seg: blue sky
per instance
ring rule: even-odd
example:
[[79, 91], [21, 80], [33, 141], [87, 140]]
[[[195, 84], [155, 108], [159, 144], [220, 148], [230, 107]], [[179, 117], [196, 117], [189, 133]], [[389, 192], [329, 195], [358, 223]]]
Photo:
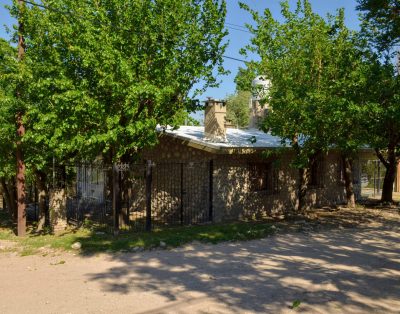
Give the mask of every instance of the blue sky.
[[[251, 16], [245, 11], [240, 9], [237, 0], [227, 0], [227, 16], [226, 20], [229, 33], [228, 37], [229, 45], [224, 55], [240, 59], [245, 59], [239, 54], [239, 50], [249, 42], [251, 34], [238, 30], [230, 28], [231, 24], [240, 25], [252, 22]], [[357, 4], [356, 0], [310, 0], [314, 11], [325, 17], [327, 13], [335, 13], [338, 8], [345, 8], [346, 25], [352, 29], [359, 29], [358, 13], [355, 9]], [[230, 75], [221, 78], [222, 82], [219, 88], [208, 89], [204, 96], [211, 96], [215, 98], [224, 98], [228, 94], [235, 92], [235, 85], [233, 81], [239, 66], [243, 66], [243, 63], [227, 59], [225, 59], [224, 64], [225, 68], [231, 71]], [[262, 13], [265, 8], [269, 8], [275, 18], [281, 19], [279, 0], [243, 0], [242, 2], [246, 3], [252, 8]], [[291, 7], [295, 7], [297, 0], [290, 0]], [[240, 30], [242, 28], [231, 26]]]
[[[249, 42], [251, 34], [242, 30], [242, 26], [246, 23], [251, 23], [251, 16], [246, 12], [240, 9], [237, 0], [227, 0], [227, 16], [226, 20], [229, 33], [227, 37], [229, 45], [225, 53], [226, 56], [241, 59], [245, 58], [239, 54], [239, 50]], [[349, 28], [354, 29], [358, 29], [359, 25], [358, 16], [355, 8], [357, 4], [356, 0], [310, 0], [314, 11], [325, 17], [327, 13], [335, 13], [338, 8], [345, 8], [346, 23]], [[239, 66], [243, 66], [243, 63], [225, 58], [224, 65], [226, 69], [231, 71], [231, 74], [218, 78], [222, 82], [218, 88], [209, 88], [200, 98], [202, 99], [208, 96], [216, 98], [224, 98], [235, 91], [234, 78], [237, 72]], [[274, 17], [280, 19], [280, 9], [279, 0], [241, 0], [252, 8], [260, 12], [266, 8], [270, 9]], [[10, 37], [6, 34], [3, 23], [9, 26], [13, 24], [13, 20], [9, 16], [8, 12], [4, 7], [5, 4], [11, 4], [11, 0], [0, 0], [0, 37], [6, 38]], [[297, 0], [290, 0], [291, 8], [296, 5]]]

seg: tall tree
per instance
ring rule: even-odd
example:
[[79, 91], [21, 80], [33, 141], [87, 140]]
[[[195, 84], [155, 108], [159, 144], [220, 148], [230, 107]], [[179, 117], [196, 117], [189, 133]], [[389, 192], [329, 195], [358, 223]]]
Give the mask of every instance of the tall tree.
[[[23, 19], [26, 48], [26, 56], [16, 72], [16, 78], [23, 77], [26, 84], [20, 98], [24, 108], [24, 122], [27, 128], [23, 140], [26, 165], [36, 177], [41, 196], [46, 192], [46, 175], [54, 158], [62, 164], [72, 160], [92, 160], [102, 154], [107, 161], [117, 161], [138, 153], [141, 149], [157, 142], [156, 125], [178, 124], [185, 114], [196, 109], [190, 91], [197, 82], [204, 82], [203, 88], [217, 85], [215, 75], [225, 73], [222, 64], [222, 56], [226, 47], [223, 43], [226, 9], [225, 0], [143, 1], [102, 0], [78, 2], [71, 0], [45, 0], [38, 2], [30, 1], [22, 12], [16, 0], [9, 10], [14, 17]], [[2, 137], [2, 145], [14, 144]], [[18, 106], [14, 105], [11, 109], [16, 110]]]
[[15, 142], [16, 144], [15, 118], [18, 106], [16, 102], [15, 91], [16, 85], [15, 80], [15, 76], [18, 66], [16, 49], [12, 47], [9, 43], [0, 38], [0, 188], [8, 209], [13, 216], [16, 217], [16, 202], [15, 169]]
[[[262, 61], [250, 63], [251, 68], [267, 76], [272, 82], [266, 101], [271, 109], [263, 124], [263, 129], [281, 137], [284, 143], [289, 143], [296, 155], [293, 165], [299, 169], [297, 210], [302, 210], [310, 179], [310, 170], [320, 155], [334, 145], [341, 149], [348, 158], [358, 145], [357, 116], [361, 110], [358, 105], [360, 85], [364, 78], [362, 56], [356, 48], [356, 36], [345, 27], [343, 9], [336, 15], [325, 19], [313, 12], [309, 1], [298, 1], [295, 11], [290, 10], [288, 1], [281, 2], [284, 21], [280, 22], [272, 17], [271, 12], [267, 9], [262, 16], [242, 3], [243, 8], [250, 12], [257, 26], [248, 28], [255, 35], [247, 49], [259, 55]], [[354, 194], [351, 187], [352, 179], [347, 179], [348, 205], [354, 205]]]
[[[189, 93], [195, 83], [203, 81], [205, 87], [217, 85], [213, 71], [216, 67], [218, 73], [223, 73], [222, 58], [225, 48], [222, 42], [224, 36], [225, 2], [217, 0], [186, 0], [177, 2], [170, 0], [154, 1], [150, 0], [136, 1], [107, 0], [78, 2], [70, 0], [43, 0], [40, 5], [29, 6], [24, 17], [27, 47], [26, 62], [31, 65], [31, 83], [29, 87], [29, 107], [27, 117], [33, 126], [27, 129], [26, 139], [49, 149], [60, 161], [72, 156], [89, 160], [101, 152], [115, 160], [135, 153], [157, 141], [156, 124], [174, 124], [175, 114], [193, 108]], [[17, 7], [10, 10], [15, 14]]]
[[396, 69], [396, 62], [394, 57], [400, 41], [400, 2], [397, 0], [359, 0], [358, 8], [361, 12], [362, 22], [362, 37], [371, 44], [368, 53], [370, 62], [373, 66], [371, 69], [369, 79], [369, 89], [365, 97], [369, 104], [368, 109], [370, 119], [365, 127], [366, 132], [365, 137], [368, 144], [375, 148], [376, 154], [386, 169], [381, 198], [382, 202], [393, 202], [393, 187], [396, 174], [396, 169], [400, 160], [400, 80], [399, 69]]

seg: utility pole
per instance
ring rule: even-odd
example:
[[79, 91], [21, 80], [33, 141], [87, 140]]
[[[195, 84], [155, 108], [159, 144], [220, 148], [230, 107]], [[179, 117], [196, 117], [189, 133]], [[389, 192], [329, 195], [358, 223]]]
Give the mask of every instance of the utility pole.
[[[23, 156], [22, 143], [21, 139], [25, 133], [25, 128], [23, 122], [23, 111], [21, 107], [16, 115], [17, 131], [16, 153], [17, 169], [16, 181], [17, 193], [17, 236], [25, 236], [26, 232], [26, 215], [25, 192], [25, 165]], [[21, 19], [21, 12], [23, 12], [25, 5], [24, 0], [18, 0], [19, 11], [20, 13], [18, 20], [18, 60], [20, 63], [23, 59], [25, 54], [25, 43], [23, 35], [24, 27], [23, 22]], [[17, 86], [16, 91], [16, 95], [17, 99], [21, 99], [21, 86]]]

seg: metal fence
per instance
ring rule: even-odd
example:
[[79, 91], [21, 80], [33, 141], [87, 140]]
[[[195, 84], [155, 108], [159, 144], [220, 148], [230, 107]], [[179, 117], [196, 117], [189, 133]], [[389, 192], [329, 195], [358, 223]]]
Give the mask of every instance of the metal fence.
[[115, 232], [122, 230], [141, 231], [159, 227], [199, 224], [205, 223], [212, 220], [212, 162], [164, 163], [149, 162], [138, 164], [96, 165], [88, 164], [71, 165], [59, 167], [53, 171], [53, 181], [50, 188], [50, 195], [60, 194], [65, 199], [66, 217], [69, 224], [79, 226], [86, 223], [95, 224]]
[[107, 226], [112, 223], [112, 202], [111, 195], [109, 191], [112, 187], [109, 179], [110, 167], [101, 165], [80, 164], [82, 165], [68, 166], [64, 167], [61, 171], [65, 173], [56, 181], [56, 188], [61, 189], [65, 189], [67, 222], [70, 224], [79, 226], [87, 221]]
[[360, 162], [360, 173], [359, 175], [361, 195], [362, 198], [376, 198], [381, 196], [386, 169], [379, 160], [364, 160]]

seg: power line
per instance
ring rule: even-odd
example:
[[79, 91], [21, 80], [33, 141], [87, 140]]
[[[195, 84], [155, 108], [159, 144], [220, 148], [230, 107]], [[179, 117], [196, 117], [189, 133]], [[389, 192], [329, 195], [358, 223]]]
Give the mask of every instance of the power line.
[[242, 25], [232, 23], [226, 22], [224, 23], [227, 25], [228, 25], [236, 27], [242, 28], [246, 30], [247, 30], [247, 27]]
[[242, 63], [250, 62], [242, 59], [240, 59], [224, 55], [221, 57], [228, 59], [230, 59], [235, 61], [244, 62]]
[[243, 32], [247, 33], [252, 34], [250, 31], [242, 29], [237, 28], [230, 26], [224, 26], [227, 28]]

